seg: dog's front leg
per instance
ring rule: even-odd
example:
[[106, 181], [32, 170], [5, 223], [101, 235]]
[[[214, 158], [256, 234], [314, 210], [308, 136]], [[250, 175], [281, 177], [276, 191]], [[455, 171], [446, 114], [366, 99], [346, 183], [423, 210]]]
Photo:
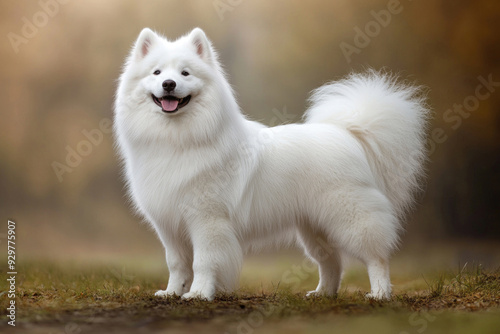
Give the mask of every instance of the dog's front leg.
[[193, 253], [191, 245], [189, 245], [187, 241], [180, 238], [164, 238], [163, 241], [166, 253], [166, 260], [169, 272], [169, 278], [167, 288], [166, 290], [160, 290], [155, 293], [156, 296], [181, 296], [190, 290], [190, 288], [193, 278], [192, 264], [193, 262]]
[[241, 270], [243, 255], [241, 247], [235, 234], [230, 222], [225, 219], [215, 218], [213, 219], [205, 219], [194, 224], [190, 225], [189, 229], [193, 247], [193, 253], [194, 257], [193, 264], [194, 279], [190, 291], [182, 296], [183, 299], [199, 298], [209, 300], [213, 300], [214, 296], [217, 291], [222, 291], [229, 292], [236, 288]]

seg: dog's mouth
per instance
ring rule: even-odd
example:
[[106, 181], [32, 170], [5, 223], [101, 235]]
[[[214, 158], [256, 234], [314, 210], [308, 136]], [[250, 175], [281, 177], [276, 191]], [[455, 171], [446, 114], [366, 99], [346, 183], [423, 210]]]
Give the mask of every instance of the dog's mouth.
[[185, 106], [190, 102], [191, 96], [192, 95], [189, 95], [183, 98], [178, 98], [170, 95], [164, 96], [159, 98], [152, 94], [152, 98], [155, 103], [162, 108], [162, 111], [168, 113], [173, 113], [177, 111], [181, 108]]

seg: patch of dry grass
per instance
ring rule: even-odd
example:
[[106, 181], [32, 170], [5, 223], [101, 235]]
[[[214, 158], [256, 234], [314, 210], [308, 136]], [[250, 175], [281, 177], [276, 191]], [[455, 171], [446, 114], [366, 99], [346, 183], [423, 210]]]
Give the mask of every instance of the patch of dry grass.
[[[317, 297], [304, 299], [304, 291], [295, 291], [289, 287], [278, 284], [269, 288], [244, 287], [234, 294], [218, 296], [213, 302], [197, 301], [183, 301], [177, 298], [155, 298], [153, 292], [164, 286], [165, 278], [158, 274], [130, 274], [121, 269], [113, 267], [99, 267], [80, 269], [38, 263], [26, 265], [19, 269], [17, 299], [17, 320], [16, 333], [107, 333], [115, 331], [122, 333], [135, 332], [140, 328], [152, 332], [161, 332], [165, 327], [174, 332], [192, 331], [242, 333], [271, 330], [292, 332], [300, 328], [309, 330], [309, 324], [320, 332], [329, 328], [327, 324], [344, 323], [347, 318], [369, 323], [369, 319], [386, 319], [386, 325], [400, 324], [400, 332], [419, 332], [424, 323], [439, 328], [437, 319], [459, 321], [468, 317], [482, 317], [489, 314], [499, 314], [500, 296], [500, 272], [485, 272], [477, 268], [470, 270], [464, 268], [457, 273], [444, 274], [427, 280], [426, 289], [408, 289], [396, 292], [392, 300], [383, 302], [365, 299], [363, 291], [344, 288], [336, 298]], [[0, 301], [0, 311], [4, 320], [8, 299], [4, 292]], [[492, 322], [498, 328], [500, 321], [482, 319], [481, 324]], [[5, 320], [0, 324], [0, 328], [9, 329]], [[468, 320], [467, 324], [475, 323]]]

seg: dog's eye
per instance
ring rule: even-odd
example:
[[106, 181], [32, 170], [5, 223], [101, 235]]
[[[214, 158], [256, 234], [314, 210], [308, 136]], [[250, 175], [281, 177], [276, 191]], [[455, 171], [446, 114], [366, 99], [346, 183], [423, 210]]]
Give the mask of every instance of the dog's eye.
[[152, 73], [155, 75], [158, 75], [162, 72], [160, 70], [156, 70]]
[[190, 73], [186, 71], [182, 71], [181, 74], [184, 76], [188, 76], [189, 74]]

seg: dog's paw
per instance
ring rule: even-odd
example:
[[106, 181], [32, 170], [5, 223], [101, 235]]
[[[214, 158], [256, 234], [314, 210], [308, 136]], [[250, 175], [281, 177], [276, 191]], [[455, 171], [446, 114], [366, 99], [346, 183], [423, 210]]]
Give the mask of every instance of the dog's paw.
[[184, 300], [188, 300], [197, 299], [201, 300], [212, 301], [214, 298], [214, 296], [209, 296], [204, 294], [200, 292], [192, 291], [193, 292], [188, 292], [184, 294], [183, 294], [181, 298]]
[[165, 298], [172, 297], [178, 297], [178, 295], [173, 292], [169, 292], [166, 290], [158, 290], [155, 294], [156, 297], [161, 297]]
[[313, 291], [308, 291], [306, 294], [306, 298], [310, 298], [318, 296], [319, 296], [323, 295], [315, 290], [311, 290]]
[[380, 293], [376, 293], [370, 292], [372, 293], [367, 293], [365, 296], [366, 299], [371, 299], [379, 301], [389, 300], [391, 299], [391, 295], [388, 293], [378, 292]]
[[323, 297], [327, 297], [329, 298], [336, 297], [337, 294], [335, 293], [324, 291], [313, 290], [306, 293], [306, 298]]

